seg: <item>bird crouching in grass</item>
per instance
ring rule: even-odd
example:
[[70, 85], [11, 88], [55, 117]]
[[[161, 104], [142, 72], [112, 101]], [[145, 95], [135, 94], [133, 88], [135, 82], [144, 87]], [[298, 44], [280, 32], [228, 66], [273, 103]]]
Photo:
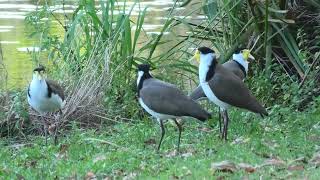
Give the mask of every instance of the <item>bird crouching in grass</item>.
[[[44, 66], [40, 65], [38, 67], [33, 70], [33, 75], [31, 83], [29, 85], [27, 93], [28, 102], [31, 107], [40, 114], [43, 119], [44, 114], [50, 112], [54, 112], [59, 111], [61, 115], [62, 113], [62, 109], [65, 103], [65, 99], [64, 92], [61, 86], [56, 82], [52, 80], [46, 79], [46, 71]], [[45, 121], [42, 119], [45, 135], [46, 141], [46, 145], [47, 143], [47, 133], [48, 129]], [[54, 141], [56, 145], [57, 143], [57, 130], [56, 128], [54, 135]]]
[[201, 47], [196, 50], [194, 57], [200, 63], [199, 68], [199, 79], [201, 87], [208, 99], [220, 107], [224, 121], [222, 133], [222, 138], [227, 141], [227, 134], [229, 118], [228, 115], [227, 110], [232, 106], [245, 109], [260, 114], [262, 117], [268, 115], [266, 110], [257, 100], [251, 93], [242, 80], [237, 76], [233, 73], [217, 62], [215, 52], [211, 49], [207, 47]]
[[138, 100], [140, 104], [143, 108], [145, 110], [154, 117], [155, 117], [160, 125], [161, 131], [161, 136], [157, 150], [159, 151], [165, 132], [163, 121], [169, 119], [173, 119], [179, 130], [179, 134], [177, 146], [177, 150], [179, 151], [182, 128], [181, 125], [177, 122], [176, 118], [181, 117], [187, 116], [195, 118], [201, 121], [205, 121], [212, 116], [206, 111], [196, 102], [189, 97], [184, 95], [182, 91], [172, 84], [161, 81], [152, 77], [149, 71], [151, 67], [147, 64], [143, 64], [138, 66], [138, 75], [137, 80], [138, 96]]

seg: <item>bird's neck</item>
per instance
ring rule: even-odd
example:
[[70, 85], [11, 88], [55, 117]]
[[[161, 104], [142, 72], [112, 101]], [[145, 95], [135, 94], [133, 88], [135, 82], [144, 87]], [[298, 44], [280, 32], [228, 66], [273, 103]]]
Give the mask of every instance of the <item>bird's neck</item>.
[[138, 96], [140, 96], [140, 90], [142, 89], [144, 80], [151, 78], [152, 78], [151, 74], [149, 72], [145, 72], [139, 71], [138, 73], [137, 84], [138, 92]]
[[216, 64], [215, 56], [214, 56], [210, 54], [206, 55], [201, 55], [201, 57], [199, 69], [199, 77], [200, 83], [204, 83], [209, 81], [213, 77], [215, 72]]
[[244, 59], [242, 54], [240, 53], [238, 54], [233, 54], [233, 60], [235, 61], [244, 68], [246, 74], [248, 71], [248, 65], [249, 63]]
[[37, 87], [46, 88], [47, 88], [47, 84], [45, 79], [43, 79], [39, 80], [37, 76], [36, 78], [35, 74], [32, 79], [32, 80], [31, 84]]

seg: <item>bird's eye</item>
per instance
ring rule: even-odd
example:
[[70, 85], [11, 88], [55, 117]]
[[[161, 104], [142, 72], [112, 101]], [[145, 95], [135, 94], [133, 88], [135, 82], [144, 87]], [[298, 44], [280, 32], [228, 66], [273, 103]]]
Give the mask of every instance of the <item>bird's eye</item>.
[[243, 53], [243, 50], [241, 50], [240, 53]]

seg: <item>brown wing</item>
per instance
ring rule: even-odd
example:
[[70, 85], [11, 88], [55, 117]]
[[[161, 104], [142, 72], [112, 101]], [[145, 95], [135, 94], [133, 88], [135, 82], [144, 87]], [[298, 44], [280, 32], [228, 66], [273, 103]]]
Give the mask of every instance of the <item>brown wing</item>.
[[58, 94], [61, 98], [63, 100], [65, 99], [64, 92], [61, 86], [56, 82], [52, 80], [48, 79], [46, 79], [46, 80], [48, 87], [49, 95], [50, 93], [50, 91], [55, 94]]
[[267, 115], [267, 113], [265, 109], [250, 92], [241, 79], [220, 65], [217, 65], [213, 79], [209, 82], [209, 84], [214, 93], [217, 97], [218, 99], [231, 105], [234, 106], [252, 111], [256, 113]]
[[202, 109], [200, 105], [185, 95], [177, 88], [173, 85], [165, 82], [154, 79], [146, 79], [140, 92], [140, 96], [145, 104], [152, 110], [159, 113], [177, 116], [190, 116], [196, 118], [200, 120], [205, 120], [211, 117], [209, 113]]
[[[232, 60], [228, 61], [221, 65], [229, 71], [233, 73], [241, 79], [243, 80], [245, 77], [245, 76], [244, 72], [240, 69], [238, 64]], [[200, 100], [202, 98], [206, 98], [206, 96], [203, 91], [200, 85], [195, 89], [194, 89], [190, 95], [189, 95], [191, 99], [196, 100]]]
[[241, 70], [239, 66], [235, 61], [231, 60], [229, 61], [228, 61], [221, 65], [223, 66], [223, 67], [232, 72], [236, 75], [241, 79], [243, 80], [245, 77], [245, 75], [243, 71]]
[[203, 91], [201, 85], [200, 85], [195, 89], [194, 90], [189, 96], [190, 98], [194, 100], [198, 100], [202, 98], [206, 98], [206, 96]]

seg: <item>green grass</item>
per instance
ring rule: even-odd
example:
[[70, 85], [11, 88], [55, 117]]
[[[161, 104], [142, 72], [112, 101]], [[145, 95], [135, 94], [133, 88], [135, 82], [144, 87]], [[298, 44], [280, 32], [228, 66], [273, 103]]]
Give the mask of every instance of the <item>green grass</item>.
[[[314, 167], [308, 162], [319, 149], [320, 142], [319, 121], [320, 114], [318, 111], [306, 113], [292, 113], [288, 110], [274, 108], [268, 118], [262, 119], [250, 113], [233, 111], [230, 116], [232, 120], [229, 131], [229, 141], [225, 143], [219, 139], [217, 126], [209, 132], [201, 129], [209, 128], [208, 123], [200, 123], [189, 119], [185, 122], [181, 145], [181, 155], [172, 156], [177, 140], [178, 131], [172, 122], [166, 123], [166, 134], [160, 153], [155, 151], [160, 135], [159, 126], [154, 122], [148, 119], [141, 120], [137, 119], [133, 122], [122, 122], [112, 126], [104, 127], [99, 130], [81, 129], [75, 125], [66, 135], [60, 138], [60, 144], [56, 146], [52, 145], [44, 146], [44, 137], [38, 136], [30, 137], [28, 141], [24, 142], [25, 146], [18, 147], [16, 142], [11, 142], [7, 139], [2, 139], [0, 149], [0, 175], [1, 179], [14, 179], [23, 177], [27, 179], [62, 178], [60, 179], [71, 178], [83, 179], [90, 171], [99, 179], [107, 177], [120, 177], [127, 176], [142, 179], [173, 179], [177, 178], [194, 179], [210, 179], [222, 176], [228, 179], [237, 179], [247, 177], [251, 179], [273, 179], [284, 178], [288, 176], [299, 179], [306, 177], [313, 179], [320, 177], [320, 169]], [[258, 169], [253, 173], [248, 173], [243, 170], [239, 170], [234, 173], [215, 171], [211, 170], [211, 163], [227, 160], [237, 163], [246, 163], [256, 166], [263, 164], [267, 156], [278, 157], [287, 163], [281, 167], [267, 166]], [[305, 161], [300, 163], [305, 170], [288, 171], [289, 162], [304, 156]], [[234, 143], [234, 139], [243, 139], [238, 143]]]

